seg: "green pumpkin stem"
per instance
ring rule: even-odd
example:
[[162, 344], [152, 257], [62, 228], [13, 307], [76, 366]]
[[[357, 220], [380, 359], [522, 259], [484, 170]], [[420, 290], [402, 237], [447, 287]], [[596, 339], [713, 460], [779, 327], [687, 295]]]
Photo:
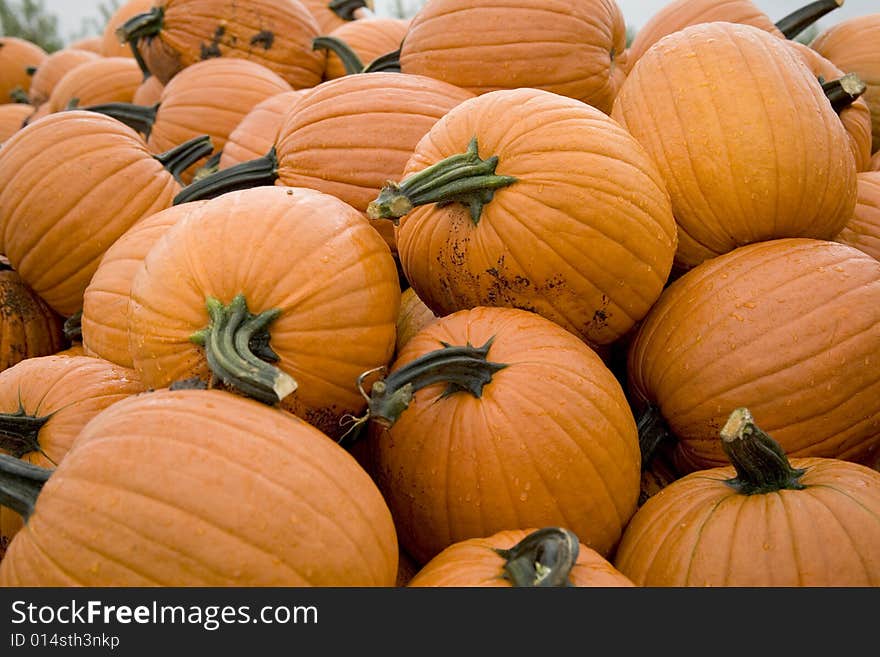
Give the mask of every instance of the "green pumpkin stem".
[[569, 530], [560, 528], [544, 528], [531, 533], [510, 549], [499, 549], [495, 550], [505, 561], [503, 578], [510, 580], [514, 587], [562, 587], [571, 586], [570, 573], [577, 560], [579, 552], [579, 541], [577, 536]]
[[175, 205], [198, 200], [212, 199], [229, 192], [247, 189], [257, 186], [269, 186], [274, 184], [278, 177], [277, 169], [278, 162], [274, 145], [267, 155], [257, 159], [237, 164], [208, 175], [192, 183], [179, 192], [173, 201]]
[[9, 96], [12, 101], [17, 104], [29, 104], [30, 100], [28, 95], [22, 87], [17, 87], [9, 93]]
[[399, 47], [397, 50], [387, 53], [376, 58], [362, 69], [363, 73], [382, 72], [401, 72], [401, 67], [400, 60], [401, 50]]
[[219, 164], [223, 153], [222, 149], [216, 152], [207, 159], [203, 165], [196, 170], [193, 179], [194, 182], [200, 180], [216, 173], [219, 169]]
[[831, 103], [836, 113], [840, 114], [845, 109], [851, 106], [858, 98], [864, 94], [867, 89], [866, 84], [854, 73], [849, 73], [840, 78], [822, 83], [822, 87], [825, 94]]
[[333, 36], [320, 36], [315, 38], [312, 43], [313, 50], [326, 50], [331, 52], [337, 56], [342, 62], [346, 75], [358, 74], [363, 71], [364, 65], [355, 51], [346, 43], [343, 40]]
[[163, 28], [164, 16], [164, 8], [155, 5], [150, 11], [133, 16], [116, 29], [115, 34], [120, 43], [135, 42], [140, 38], [157, 36]]
[[70, 342], [82, 342], [82, 311], [78, 311], [65, 320], [63, 326], [63, 333], [66, 339]]
[[185, 184], [182, 180], [181, 176], [184, 171], [200, 160], [210, 155], [214, 149], [210, 136], [204, 135], [189, 140], [161, 154], [152, 156], [157, 160], [167, 169], [181, 185]]
[[138, 65], [141, 72], [143, 81], [148, 80], [152, 74], [146, 64], [137, 45], [136, 41], [129, 41], [128, 43], [134, 59]]
[[39, 442], [39, 433], [52, 414], [40, 417], [28, 414], [20, 403], [18, 411], [14, 413], [0, 413], [0, 449], [16, 458], [20, 458], [25, 454], [42, 452]]
[[492, 200], [495, 190], [515, 183], [517, 178], [495, 174], [499, 157], [493, 156], [484, 160], [479, 157], [477, 138], [473, 137], [465, 153], [453, 155], [407, 178], [400, 183], [388, 182], [379, 195], [368, 207], [367, 214], [371, 219], [390, 218], [395, 222], [415, 207], [431, 203], [445, 204], [456, 202], [467, 205], [470, 209], [471, 219], [476, 226], [479, 222], [483, 207]]
[[770, 436], [758, 427], [748, 409], [740, 408], [733, 411], [721, 431], [722, 446], [728, 458], [736, 470], [737, 476], [724, 482], [740, 493], [746, 495], [769, 493], [785, 490], [799, 490], [805, 487], [799, 480], [806, 470], [793, 468], [781, 446]]
[[54, 470], [33, 465], [15, 457], [0, 453], [0, 505], [10, 508], [27, 520], [32, 514], [38, 497], [45, 483]]
[[33, 77], [37, 71], [39, 67], [31, 65], [24, 68], [26, 73], [29, 77]]
[[648, 470], [654, 456], [661, 444], [673, 438], [672, 434], [658, 407], [650, 403], [638, 418], [637, 423], [642, 470]]
[[143, 135], [145, 139], [149, 139], [153, 127], [155, 123], [159, 107], [158, 103], [151, 106], [146, 106], [127, 103], [108, 103], [82, 107], [83, 110], [97, 112], [118, 120]]
[[357, 10], [367, 8], [365, 0], [329, 0], [327, 7], [342, 19], [348, 21], [352, 21], [357, 18], [356, 14]]
[[273, 406], [297, 389], [297, 382], [289, 375], [266, 361], [277, 361], [278, 357], [269, 346], [268, 326], [280, 315], [280, 310], [274, 309], [254, 315], [249, 312], [245, 296], [239, 293], [228, 306], [215, 298], [209, 297], [206, 304], [210, 320], [208, 327], [190, 337], [192, 341], [204, 347], [209, 366], [214, 376], [225, 384], [252, 398]]
[[793, 39], [806, 29], [831, 11], [838, 8], [844, 4], [844, 0], [817, 0], [806, 5], [796, 10], [778, 21], [775, 25], [787, 39]]

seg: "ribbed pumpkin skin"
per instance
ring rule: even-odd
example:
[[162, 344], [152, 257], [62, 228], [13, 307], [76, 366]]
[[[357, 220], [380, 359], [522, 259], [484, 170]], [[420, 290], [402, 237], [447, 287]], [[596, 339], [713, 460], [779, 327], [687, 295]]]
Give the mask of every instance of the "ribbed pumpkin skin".
[[69, 44], [68, 48], [73, 48], [81, 50], [85, 50], [100, 55], [102, 54], [103, 40], [102, 36], [94, 36], [96, 37], [91, 37], [80, 39]]
[[305, 94], [307, 90], [281, 92], [258, 103], [238, 124], [230, 134], [224, 146], [219, 165], [220, 169], [265, 156], [273, 145], [287, 113], [294, 103]]
[[118, 102], [123, 103], [130, 103], [143, 79], [143, 74], [133, 58], [114, 57], [106, 58], [101, 57], [81, 64], [68, 71], [55, 85], [48, 101], [50, 112], [60, 112], [65, 110], [72, 101], [76, 101], [76, 106], [82, 108], [93, 105]]
[[[471, 93], [441, 81], [410, 74], [377, 72], [350, 76], [325, 82], [308, 92], [287, 115], [276, 141], [279, 164], [278, 173], [280, 183], [290, 186], [309, 187], [335, 196], [363, 212], [389, 179], [397, 179], [419, 141], [442, 116], [464, 101], [474, 97]], [[387, 221], [373, 221], [373, 225], [394, 249], [393, 225]]]
[[688, 27], [663, 38], [636, 63], [617, 97], [612, 115], [644, 146], [657, 163], [668, 188], [679, 230], [676, 264], [685, 269], [747, 243], [786, 237], [833, 238], [852, 215], [856, 197], [855, 163], [850, 152], [848, 135], [812, 73], [785, 41], [748, 25], [713, 23]]
[[872, 171], [880, 171], [880, 151], [877, 151], [872, 158], [869, 170]]
[[103, 256], [97, 269], [84, 293], [83, 313], [81, 318], [83, 348], [86, 355], [99, 357], [128, 368], [134, 368], [129, 346], [129, 325], [128, 314], [132, 280], [152, 246], [166, 233], [168, 229], [207, 201], [197, 201], [171, 207], [156, 213], [137, 223], [112, 244]]
[[[335, 29], [348, 22], [329, 8], [330, 0], [300, 0], [314, 17], [318, 23], [321, 35], [328, 34]], [[366, 0], [367, 9], [373, 10], [374, 5], [373, 0]], [[356, 20], [361, 11], [355, 10], [355, 16]]]
[[[384, 18], [374, 18], [344, 22], [329, 34], [343, 41], [357, 54], [363, 64], [367, 65], [377, 58], [400, 48], [401, 44], [412, 19]], [[339, 57], [331, 52], [328, 52], [324, 75], [325, 80], [334, 79], [346, 75], [345, 69]]]
[[[527, 87], [542, 89], [581, 100], [608, 114], [620, 86], [625, 78], [626, 41], [624, 18], [614, 0], [480, 0], [432, 0], [413, 19], [402, 48], [400, 60], [402, 71], [441, 79], [479, 94], [497, 90]], [[461, 29], [466, 24], [475, 29]]]
[[52, 90], [66, 73], [80, 64], [91, 61], [97, 60], [99, 56], [88, 51], [70, 48], [65, 48], [49, 55], [37, 69], [32, 78], [29, 93], [30, 103], [36, 107], [49, 100]]
[[126, 0], [110, 17], [104, 27], [101, 38], [101, 54], [105, 57], [134, 57], [130, 45], [126, 42], [121, 43], [116, 34], [116, 29], [122, 25], [125, 21], [134, 16], [150, 10], [154, 4], [153, 0]]
[[371, 479], [344, 450], [308, 424], [287, 413], [220, 391], [157, 391], [118, 403], [86, 427], [72, 450], [47, 483], [25, 528], [15, 537], [0, 567], [0, 586], [394, 586], [399, 550], [389, 511]]
[[854, 215], [834, 241], [854, 247], [880, 261], [880, 171], [870, 171], [859, 174], [858, 179], [858, 199]]
[[63, 320], [40, 298], [24, 283], [15, 271], [0, 271], [0, 372], [25, 359], [53, 354], [62, 348], [64, 341], [62, 329]]
[[813, 40], [810, 45], [813, 49], [845, 71], [856, 73], [866, 84], [868, 88], [863, 97], [871, 109], [873, 128], [873, 152], [880, 150], [880, 12], [851, 18], [832, 25]]
[[29, 66], [39, 67], [48, 55], [41, 47], [26, 40], [17, 37], [3, 36], [0, 39], [0, 105], [13, 102], [10, 94], [19, 88], [27, 94], [30, 87], [31, 79], [26, 70]]
[[[407, 584], [411, 587], [512, 587], [511, 581], [503, 578], [504, 559], [495, 550], [512, 548], [535, 529], [528, 530], [505, 530], [486, 538], [475, 538], [459, 542], [448, 547], [426, 564]], [[633, 583], [618, 571], [600, 554], [581, 543], [576, 562], [570, 573], [569, 582], [575, 587], [634, 587]]]
[[150, 75], [139, 85], [132, 98], [132, 103], [137, 105], [152, 106], [158, 103], [161, 99], [162, 93], [164, 89], [164, 85], [154, 76]]
[[107, 248], [138, 220], [171, 205], [180, 187], [173, 177], [149, 152], [138, 134], [118, 121], [93, 112], [67, 111], [48, 116], [19, 131], [0, 150], [0, 180], [5, 181], [0, 191], [0, 242], [13, 267], [36, 293], [63, 316], [69, 316], [82, 309], [82, 295]]
[[189, 336], [209, 325], [205, 304], [209, 294], [228, 304], [239, 293], [244, 293], [251, 313], [280, 308], [281, 316], [269, 326], [270, 345], [281, 358], [275, 365], [295, 378], [300, 387], [281, 404], [334, 438], [345, 431], [338, 422], [345, 413], [360, 414], [365, 404], [356, 386], [359, 374], [387, 363], [392, 355], [400, 294], [395, 264], [387, 246], [358, 212], [335, 198], [310, 190], [269, 186], [229, 193], [211, 201], [171, 227], [150, 251], [132, 282], [130, 345], [133, 363], [149, 386], [163, 387], [174, 381], [198, 376], [208, 381], [209, 372], [203, 348], [192, 343]]
[[496, 174], [515, 177], [517, 182], [496, 191], [475, 227], [467, 207], [459, 203], [421, 206], [401, 218], [396, 234], [401, 263], [408, 280], [424, 303], [439, 316], [479, 305], [518, 307], [539, 313], [594, 345], [609, 344], [625, 334], [649, 310], [667, 280], [676, 246], [676, 231], [669, 198], [656, 166], [633, 138], [604, 114], [580, 102], [540, 90], [524, 89], [486, 93], [453, 109], [421, 140], [402, 174], [404, 178], [456, 153], [463, 153], [474, 136], [478, 138], [480, 158], [499, 157]]
[[722, 466], [727, 462], [718, 433], [732, 410], [748, 406], [760, 426], [776, 440], [790, 457], [826, 457], [868, 461], [880, 442], [880, 372], [876, 366], [880, 326], [880, 262], [849, 246], [816, 240], [788, 239], [749, 245], [707, 262], [676, 280], [662, 295], [644, 322], [629, 351], [628, 371], [634, 394], [656, 404], [680, 442], [677, 447], [689, 469]]
[[[81, 356], [66, 356], [50, 355], [28, 359], [0, 373], [0, 413], [17, 413], [20, 405], [28, 415], [40, 417], [52, 415], [39, 432], [38, 441], [43, 453], [33, 452], [23, 455], [23, 460], [45, 467], [54, 467], [62, 461], [79, 433], [90, 420], [110, 405], [144, 390], [135, 372], [96, 358]], [[10, 538], [22, 527], [21, 517], [10, 509], [0, 506], [0, 536]]]
[[442, 397], [447, 385], [440, 383], [420, 389], [390, 430], [373, 423], [368, 437], [374, 475], [393, 513], [402, 547], [422, 565], [450, 545], [465, 539], [489, 536], [503, 529], [566, 525], [586, 545], [607, 556], [635, 508], [638, 493], [640, 457], [634, 419], [618, 382], [590, 347], [541, 316], [515, 309], [481, 307], [444, 317], [424, 328], [408, 342], [392, 367], [392, 372], [419, 356], [442, 348], [442, 344], [482, 346], [494, 336], [487, 360], [509, 366], [494, 374], [478, 399], [465, 391]]
[[7, 103], [0, 106], [0, 146], [19, 130], [23, 127], [24, 122], [31, 116], [35, 109], [33, 106], [20, 103]]
[[[880, 474], [863, 466], [833, 459], [806, 458], [790, 460], [794, 468], [808, 468], [800, 482], [807, 487], [802, 490], [783, 490], [770, 494], [741, 495], [723, 482], [737, 475], [731, 466], [694, 473], [669, 485], [651, 498], [639, 510], [628, 525], [615, 556], [614, 565], [638, 586], [817, 587], [880, 587]], [[802, 430], [809, 432], [809, 423]]]
[[180, 71], [198, 62], [212, 58], [239, 58], [262, 64], [282, 77], [295, 89], [312, 87], [321, 81], [325, 58], [324, 53], [312, 51], [312, 40], [319, 35], [318, 23], [301, 4], [293, 0], [249, 0], [246, 4], [234, 0], [156, 0], [155, 5], [164, 8], [163, 28], [156, 37], [139, 40], [138, 47], [150, 71], [166, 84]]
[[769, 17], [750, 0], [675, 0], [666, 4], [652, 15], [637, 32], [628, 50], [627, 64], [630, 70], [650, 47], [665, 36], [677, 31], [696, 24], [721, 21], [749, 25], [780, 37], [785, 38]]
[[419, 299], [413, 288], [409, 287], [402, 294], [399, 314], [397, 321], [397, 337], [395, 351], [398, 354], [406, 343], [423, 328], [437, 319], [433, 312]]

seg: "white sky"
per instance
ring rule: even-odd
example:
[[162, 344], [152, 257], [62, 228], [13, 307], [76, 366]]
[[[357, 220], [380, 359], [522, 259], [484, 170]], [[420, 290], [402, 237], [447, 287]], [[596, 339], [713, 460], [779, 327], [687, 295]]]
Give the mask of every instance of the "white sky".
[[[97, 16], [101, 0], [45, 0], [46, 7], [58, 15], [61, 34], [66, 38], [81, 29], [84, 18]], [[622, 12], [628, 23], [638, 27], [659, 8], [667, 4], [668, 0], [617, 0]], [[819, 23], [819, 28], [846, 18], [880, 11], [880, 0], [846, 0], [843, 7], [834, 11]], [[765, 11], [772, 19], [777, 20], [797, 8], [805, 4], [807, 0], [754, 0], [756, 5]], [[377, 13], [387, 13], [397, 4], [396, 0], [375, 0]], [[419, 5], [419, 0], [402, 0], [401, 4], [406, 7], [415, 7]]]

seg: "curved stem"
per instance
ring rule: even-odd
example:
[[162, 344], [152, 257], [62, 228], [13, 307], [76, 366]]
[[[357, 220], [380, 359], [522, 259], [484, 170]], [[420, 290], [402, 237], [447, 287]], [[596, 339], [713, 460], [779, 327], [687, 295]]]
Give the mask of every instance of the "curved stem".
[[163, 29], [164, 9], [155, 5], [150, 11], [133, 16], [116, 29], [115, 33], [120, 42], [132, 42], [143, 37], [151, 37], [157, 35]]
[[329, 36], [320, 36], [313, 39], [312, 45], [314, 50], [328, 50], [337, 56], [342, 62], [346, 75], [350, 75], [359, 73], [363, 71], [364, 65], [358, 56], [347, 43], [337, 37]]
[[14, 457], [19, 458], [26, 454], [37, 452], [41, 450], [39, 442], [39, 433], [49, 419], [51, 415], [39, 417], [28, 414], [20, 404], [18, 410], [14, 413], [0, 413], [0, 448]]
[[70, 342], [82, 342], [82, 317], [83, 311], [79, 311], [66, 319], [63, 325], [63, 333], [66, 339]]
[[787, 39], [793, 39], [806, 29], [831, 11], [840, 7], [844, 4], [844, 0], [817, 0], [806, 5], [779, 20], [775, 25]]
[[441, 349], [428, 353], [396, 370], [387, 377], [373, 384], [368, 405], [368, 414], [371, 419], [386, 427], [392, 426], [410, 403], [416, 391], [436, 383], [446, 383], [447, 387], [442, 396], [448, 396], [457, 392], [467, 392], [478, 398], [482, 396], [483, 387], [491, 381], [494, 374], [508, 365], [487, 361], [487, 355], [494, 338], [490, 338], [482, 347], [444, 345]]
[[128, 43], [133, 56], [142, 74], [143, 81], [148, 80], [152, 74], [148, 68], [145, 61], [142, 56], [138, 47], [136, 41], [129, 41]]
[[401, 48], [380, 56], [375, 59], [362, 69], [363, 73], [380, 72], [401, 72], [401, 66], [400, 62]]
[[544, 528], [531, 533], [510, 549], [495, 551], [506, 560], [504, 567], [504, 578], [510, 580], [514, 587], [559, 587], [572, 586], [569, 577], [579, 555], [579, 539], [573, 532], [562, 528]]
[[153, 127], [155, 123], [160, 103], [150, 106], [146, 106], [127, 103], [107, 103], [85, 107], [80, 109], [100, 113], [118, 120], [144, 135], [144, 139], [149, 139]]
[[746, 495], [776, 492], [780, 490], [797, 490], [805, 488], [799, 480], [806, 470], [793, 468], [781, 446], [771, 437], [757, 426], [751, 413], [745, 408], [740, 408], [733, 411], [721, 431], [722, 446], [737, 473], [736, 477], [725, 482], [740, 493]]
[[661, 444], [671, 439], [672, 434], [658, 407], [650, 403], [638, 418], [637, 423], [642, 470], [648, 469], [655, 454]]
[[400, 183], [389, 182], [381, 191], [377, 199], [370, 203], [367, 209], [368, 216], [373, 219], [390, 218], [396, 221], [415, 207], [431, 203], [444, 203], [458, 202], [469, 206], [473, 224], [478, 224], [484, 206], [492, 200], [495, 190], [508, 186], [516, 182], [516, 178], [494, 174], [499, 157], [493, 156], [483, 160], [479, 157], [477, 138], [473, 137], [465, 153], [453, 155], [411, 176]]
[[203, 135], [189, 140], [164, 153], [152, 156], [157, 160], [168, 170], [181, 185], [185, 184], [181, 178], [181, 174], [196, 162], [212, 153], [214, 149], [210, 136]]
[[867, 89], [866, 84], [854, 73], [849, 73], [838, 79], [822, 83], [822, 87], [825, 94], [831, 103], [836, 113], [840, 114], [845, 109], [851, 106], [858, 98], [864, 94]]
[[215, 173], [219, 170], [219, 163], [222, 157], [222, 149], [216, 152], [208, 158], [204, 164], [196, 170], [193, 179], [194, 182], [207, 177]]
[[30, 464], [8, 455], [0, 454], [0, 505], [10, 508], [27, 520], [33, 512], [38, 497], [45, 483], [54, 470], [40, 467]]
[[356, 19], [356, 11], [367, 7], [365, 0], [329, 0], [327, 7], [342, 19], [348, 21], [352, 21]]
[[214, 376], [225, 384], [252, 398], [267, 404], [274, 405], [296, 390], [297, 382], [288, 374], [261, 359], [254, 351], [255, 346], [262, 356], [270, 355], [272, 360], [279, 359], [268, 347], [268, 325], [278, 317], [281, 311], [277, 309], [270, 310], [254, 315], [249, 312], [244, 294], [238, 294], [228, 306], [212, 296], [207, 299], [207, 306], [210, 322], [207, 328], [190, 337], [193, 342], [205, 347], [208, 364]]
[[278, 162], [274, 145], [266, 156], [232, 166], [218, 171], [190, 184], [178, 193], [172, 204], [177, 205], [187, 202], [214, 198], [226, 193], [259, 186], [272, 186], [278, 177], [277, 170]]

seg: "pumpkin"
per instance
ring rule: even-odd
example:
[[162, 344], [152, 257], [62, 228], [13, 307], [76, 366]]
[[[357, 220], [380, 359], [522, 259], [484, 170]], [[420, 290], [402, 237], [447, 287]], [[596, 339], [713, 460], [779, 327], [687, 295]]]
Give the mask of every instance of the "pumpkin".
[[438, 316], [481, 305], [523, 308], [541, 314], [593, 345], [610, 344], [625, 334], [649, 310], [667, 281], [676, 247], [676, 229], [668, 194], [654, 162], [634, 138], [605, 114], [581, 102], [536, 88], [486, 93], [457, 106], [440, 119], [418, 145], [403, 172], [403, 181], [387, 185], [367, 210], [374, 219], [386, 217], [398, 222], [395, 233], [402, 269], [417, 295]]
[[129, 43], [124, 40], [120, 40], [115, 31], [129, 19], [135, 16], [151, 10], [154, 4], [153, 0], [126, 0], [114, 11], [105, 24], [101, 37], [101, 54], [105, 57], [133, 57], [133, 52]]
[[[413, 19], [401, 48], [400, 65], [403, 72], [435, 77], [479, 94], [497, 90], [529, 87], [541, 89], [578, 99], [608, 113], [625, 76], [626, 40], [624, 18], [615, 0], [439, 0], [434, 0], [424, 6]], [[472, 25], [476, 29], [462, 29], [462, 25]]]
[[[82, 429], [92, 418], [115, 402], [142, 391], [143, 387], [134, 372], [96, 358], [49, 355], [27, 359], [0, 373], [0, 452], [36, 465], [51, 467], [61, 462]], [[10, 539], [21, 527], [21, 518], [9, 508], [0, 506], [0, 535]]]
[[399, 353], [409, 340], [423, 328], [437, 319], [436, 315], [422, 302], [412, 288], [408, 287], [402, 292], [397, 324], [395, 354]]
[[880, 261], [880, 170], [858, 174], [858, 199], [854, 215], [841, 232], [834, 241], [856, 248]]
[[[695, 25], [666, 36], [637, 61], [621, 89], [611, 115], [643, 145], [658, 165], [671, 197], [679, 235], [676, 265], [683, 270], [748, 243], [787, 237], [833, 238], [852, 215], [856, 193], [855, 165], [845, 128], [812, 73], [787, 42], [749, 25], [718, 22]], [[773, 94], [773, 102], [767, 102], [767, 94]]]
[[857, 74], [868, 86], [864, 97], [871, 111], [873, 127], [873, 152], [880, 150], [880, 12], [853, 17], [830, 26], [821, 33], [811, 42], [810, 47], [845, 71]]
[[489, 536], [504, 529], [525, 529], [566, 524], [584, 544], [605, 556], [612, 550], [636, 505], [639, 488], [640, 456], [635, 422], [621, 386], [594, 351], [573, 335], [543, 317], [520, 309], [480, 307], [447, 315], [426, 326], [406, 344], [387, 375], [371, 385], [368, 409], [368, 466], [389, 504], [402, 546], [421, 565], [460, 540]]
[[68, 48], [83, 50], [100, 55], [102, 54], [103, 42], [103, 36], [95, 36], [93, 37], [86, 37], [74, 41], [69, 44]]
[[[731, 466], [699, 471], [676, 481], [648, 500], [636, 513], [625, 530], [613, 564], [639, 586], [818, 587], [880, 586], [880, 473], [860, 465], [836, 459], [810, 458], [788, 458], [782, 447], [768, 434], [746, 408], [735, 409], [719, 433]], [[812, 431], [810, 420], [799, 429], [807, 435]]]
[[129, 19], [116, 32], [120, 39], [135, 43], [149, 71], [165, 85], [180, 71], [196, 63], [214, 58], [241, 58], [263, 65], [283, 78], [295, 89], [312, 87], [321, 81], [325, 55], [312, 51], [311, 41], [320, 34], [315, 19], [298, 0], [250, 0], [246, 3], [229, 0], [156, 0], [152, 9]]
[[75, 343], [68, 348], [59, 351], [54, 354], [55, 356], [64, 357], [86, 356], [83, 347], [81, 343]]
[[393, 351], [400, 292], [395, 265], [387, 245], [358, 212], [335, 197], [311, 190], [279, 187], [250, 188], [213, 199], [172, 226], [149, 251], [131, 282], [130, 323], [130, 348], [133, 364], [148, 385], [157, 388], [185, 378], [211, 379], [268, 404], [279, 404], [335, 438], [343, 432], [339, 420], [365, 408], [356, 383], [362, 371], [387, 364]]
[[371, 17], [374, 6], [373, 0], [300, 0], [315, 18], [319, 26], [320, 34], [328, 34], [342, 25], [358, 19]]
[[135, 92], [132, 99], [132, 104], [144, 106], [153, 106], [160, 102], [164, 86], [155, 76], [150, 75], [144, 79]]
[[149, 153], [140, 136], [122, 123], [96, 113], [76, 110], [52, 114], [18, 131], [0, 150], [0, 227], [0, 249], [25, 282], [58, 313], [66, 317], [82, 309], [82, 295], [105, 250], [131, 226], [142, 218], [169, 206], [180, 187], [173, 173], [211, 149], [208, 138], [198, 139], [160, 156]]
[[0, 270], [0, 372], [25, 359], [50, 355], [61, 349], [64, 341], [61, 318], [22, 281], [18, 273], [10, 269]]
[[869, 460], [880, 444], [880, 381], [875, 362], [880, 334], [880, 262], [854, 248], [821, 240], [783, 239], [745, 246], [706, 262], [683, 275], [666, 289], [639, 329], [630, 349], [628, 371], [635, 405], [645, 401], [657, 407], [677, 440], [683, 472], [726, 464], [718, 431], [734, 408], [748, 406], [790, 456]]
[[31, 84], [28, 96], [30, 104], [36, 107], [49, 100], [52, 90], [66, 73], [80, 64], [99, 59], [98, 55], [84, 50], [72, 48], [66, 48], [50, 54], [36, 70], [31, 80]]
[[[344, 23], [329, 33], [330, 40], [317, 40], [316, 44], [325, 44], [329, 49], [323, 79], [328, 80], [361, 71], [365, 65], [388, 53], [399, 49], [412, 19], [384, 18], [350, 21]], [[332, 46], [337, 42], [341, 42], [342, 47], [348, 51], [347, 55], [354, 53], [354, 65], [357, 70], [351, 70], [334, 50]]]
[[880, 171], [880, 152], [874, 154], [871, 161], [869, 168], [870, 171]]
[[[140, 395], [114, 404], [85, 427], [70, 452], [54, 471], [30, 469], [32, 483], [21, 492], [17, 505], [28, 521], [11, 543], [0, 568], [0, 586], [287, 586], [394, 586], [399, 551], [389, 510], [370, 478], [344, 450], [313, 427], [286, 412], [218, 390], [164, 390]], [[1, 467], [10, 470], [9, 460], [4, 458]]]
[[83, 302], [81, 342], [86, 355], [99, 357], [128, 368], [134, 367], [129, 347], [129, 331], [128, 314], [132, 280], [153, 245], [175, 224], [204, 202], [194, 202], [168, 208], [144, 218], [132, 226], [107, 249], [84, 292]]
[[17, 103], [7, 103], [0, 105], [0, 146], [14, 134], [23, 127], [25, 122], [33, 113], [35, 109], [32, 105]]
[[13, 94], [22, 94], [26, 97], [30, 87], [31, 79], [30, 71], [37, 69], [49, 55], [40, 46], [21, 38], [9, 36], [0, 36], [0, 105], [13, 102]]
[[297, 100], [305, 94], [307, 90], [281, 92], [260, 102], [242, 119], [230, 134], [223, 148], [219, 163], [221, 169], [262, 157], [270, 150], [289, 110]]
[[143, 78], [141, 70], [133, 59], [120, 57], [101, 57], [82, 63], [71, 69], [55, 84], [48, 101], [49, 112], [59, 112], [73, 107], [82, 108], [96, 104], [120, 102], [125, 103], [131, 102], [135, 92], [141, 83]]
[[468, 539], [451, 545], [436, 556], [417, 573], [409, 583], [410, 587], [614, 587], [634, 587], [633, 583], [613, 567], [602, 555], [580, 543], [573, 533], [560, 527], [542, 529], [501, 531], [489, 537]]

